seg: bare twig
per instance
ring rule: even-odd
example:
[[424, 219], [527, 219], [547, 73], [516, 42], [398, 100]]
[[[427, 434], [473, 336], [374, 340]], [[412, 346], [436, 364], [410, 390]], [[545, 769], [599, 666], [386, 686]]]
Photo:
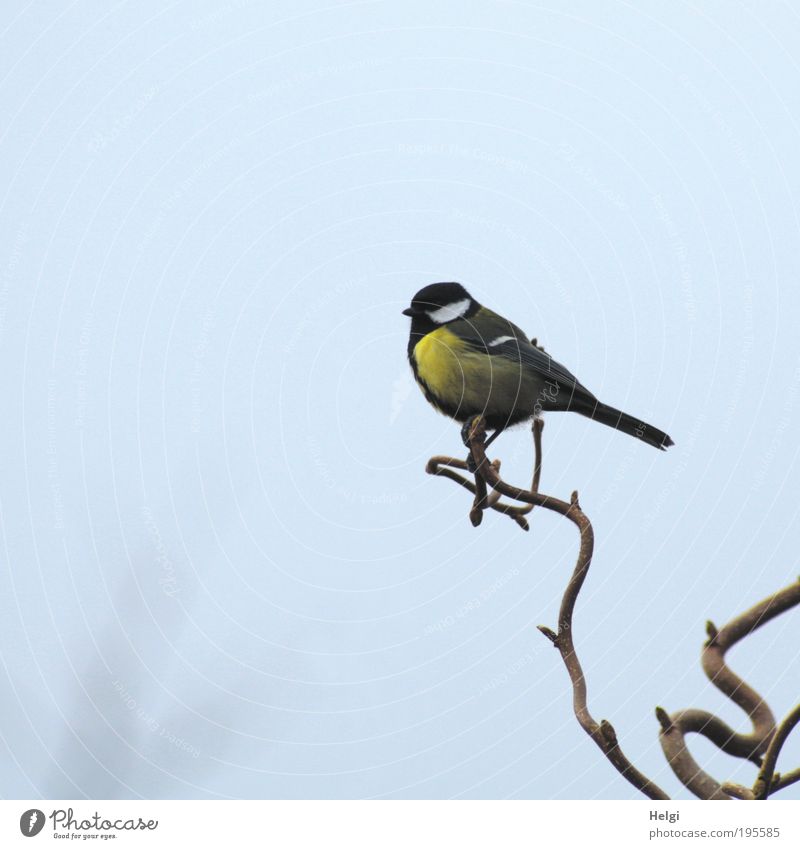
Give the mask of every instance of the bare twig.
[[[532, 490], [524, 490], [506, 483], [500, 477], [497, 464], [488, 462], [484, 449], [485, 423], [481, 417], [473, 421], [470, 431], [470, 449], [476, 476], [500, 495], [531, 506], [540, 506], [566, 517], [577, 526], [580, 536], [579, 552], [575, 568], [562, 600], [556, 633], [545, 627], [539, 627], [543, 634], [551, 640], [560, 653], [572, 682], [574, 712], [581, 726], [625, 779], [645, 795], [653, 799], [668, 799], [667, 794], [633, 765], [623, 753], [612, 725], [604, 719], [598, 723], [588, 709], [586, 680], [574, 646], [572, 620], [575, 604], [591, 563], [594, 541], [591, 523], [580, 507], [576, 491], [568, 502], [538, 492], [539, 477], [541, 472], [541, 425], [534, 424], [533, 430], [537, 453]], [[457, 481], [476, 494], [473, 510], [490, 506], [500, 510], [502, 502], [492, 504], [465, 480]], [[503, 512], [516, 509], [511, 505], [504, 505]], [[430, 463], [428, 470], [433, 471]]]
[[[542, 467], [542, 433], [544, 426], [544, 420], [540, 418], [534, 418], [532, 425], [532, 430], [534, 446], [534, 467], [530, 491], [538, 493]], [[489, 496], [489, 506], [501, 498], [501, 494], [493, 489]], [[519, 515], [524, 515], [530, 513], [535, 506], [531, 504], [527, 504], [523, 507], [519, 508]], [[500, 468], [500, 460], [493, 460], [492, 463], [499, 473]]]
[[[462, 460], [445, 456], [433, 456], [426, 465], [426, 473], [449, 478], [470, 491], [475, 497], [470, 515], [471, 522], [475, 527], [481, 523], [483, 511], [490, 508], [509, 516], [524, 530], [529, 530], [529, 525], [525, 517], [533, 508], [533, 504], [516, 505], [500, 502], [501, 494], [494, 490], [487, 494], [485, 477], [476, 471], [474, 483], [452, 469], [469, 470], [468, 462]], [[531, 487], [531, 492], [538, 493], [542, 465], [542, 440], [541, 436], [544, 425], [543, 419], [533, 419], [532, 429], [535, 453], [534, 468]], [[493, 460], [491, 464], [499, 474], [500, 460]]]
[[775, 720], [770, 708], [757, 692], [739, 677], [725, 662], [725, 654], [734, 645], [767, 622], [800, 603], [800, 582], [796, 582], [763, 600], [719, 630], [710, 622], [707, 627], [709, 638], [704, 646], [701, 658], [704, 671], [713, 684], [747, 713], [754, 727], [750, 734], [737, 733], [715, 715], [703, 710], [683, 710], [668, 716], [662, 709], [657, 715], [662, 725], [660, 736], [662, 748], [676, 776], [693, 794], [703, 799], [729, 799], [722, 785], [700, 768], [688, 750], [685, 739], [688, 733], [700, 733], [728, 754], [760, 764], [775, 729]]
[[800, 767], [788, 773], [780, 775], [776, 773], [773, 780], [769, 795], [772, 795], [781, 790], [795, 783], [800, 782]]
[[[477, 497], [477, 489], [474, 483], [456, 472], [452, 469], [468, 470], [468, 466], [465, 461], [450, 457], [442, 456], [433, 456], [426, 465], [426, 472], [433, 475], [445, 477], [456, 482]], [[520, 507], [500, 502], [490, 496], [484, 503], [484, 509], [492, 509], [509, 516], [517, 522], [523, 530], [529, 530], [529, 525], [524, 516], [529, 511], [527, 507]], [[494, 462], [499, 466], [499, 461]], [[472, 512], [469, 517], [472, 519]]]

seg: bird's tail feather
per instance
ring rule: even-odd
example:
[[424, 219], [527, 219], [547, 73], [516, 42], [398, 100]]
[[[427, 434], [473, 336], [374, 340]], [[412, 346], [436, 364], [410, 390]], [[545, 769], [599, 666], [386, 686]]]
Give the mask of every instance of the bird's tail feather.
[[571, 405], [574, 411], [638, 439], [661, 450], [665, 450], [674, 443], [668, 434], [638, 419], [608, 405], [593, 400]]

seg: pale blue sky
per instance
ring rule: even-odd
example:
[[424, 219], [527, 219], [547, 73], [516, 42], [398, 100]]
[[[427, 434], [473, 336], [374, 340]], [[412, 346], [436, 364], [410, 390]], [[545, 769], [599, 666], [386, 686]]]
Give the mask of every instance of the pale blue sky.
[[[431, 411], [409, 378], [403, 306], [429, 281], [454, 279], [527, 330], [603, 399], [670, 432], [677, 445], [665, 454], [574, 415], [547, 418], [542, 489], [564, 498], [576, 487], [596, 529], [598, 550], [574, 622], [596, 716], [611, 718], [630, 757], [671, 793], [679, 789], [660, 752], [653, 708], [706, 707], [743, 729], [746, 719], [707, 684], [697, 662], [707, 617], [721, 623], [797, 576], [798, 275], [800, 16], [786, 3], [527, 2], [152, 3], [5, 4], [0, 23], [0, 353], [4, 413], [0, 489], [0, 795], [7, 797], [634, 797], [573, 720], [566, 672], [534, 625], [552, 625], [577, 550], [570, 524], [539, 512], [527, 536], [498, 514], [471, 528], [466, 493], [423, 474], [428, 455], [462, 451], [457, 425]], [[732, 663], [783, 715], [799, 698], [798, 614], [789, 614], [731, 653]], [[494, 446], [509, 480], [525, 482], [532, 458], [525, 430], [505, 434]], [[753, 771], [692, 740], [698, 759], [720, 777], [751, 781]], [[800, 760], [797, 742], [787, 749], [787, 768]]]

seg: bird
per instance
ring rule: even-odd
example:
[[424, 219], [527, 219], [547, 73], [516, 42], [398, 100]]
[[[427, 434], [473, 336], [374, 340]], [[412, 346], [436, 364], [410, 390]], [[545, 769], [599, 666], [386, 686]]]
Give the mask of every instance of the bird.
[[675, 444], [667, 433], [637, 418], [601, 402], [565, 367], [556, 361], [512, 322], [482, 305], [458, 282], [438, 282], [426, 286], [418, 291], [403, 314], [411, 318], [407, 355], [416, 381], [429, 403], [440, 412], [463, 424], [462, 437], [466, 444], [469, 424], [480, 414], [493, 432], [486, 442], [486, 447], [509, 427], [540, 417], [544, 411], [573, 411], [661, 450]]

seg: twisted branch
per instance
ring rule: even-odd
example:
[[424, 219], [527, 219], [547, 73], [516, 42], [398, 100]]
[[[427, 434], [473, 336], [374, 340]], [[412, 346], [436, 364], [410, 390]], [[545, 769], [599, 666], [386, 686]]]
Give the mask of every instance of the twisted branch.
[[[655, 710], [661, 726], [659, 737], [664, 753], [677, 777], [688, 790], [700, 798], [722, 800], [730, 798], [726, 788], [700, 768], [689, 751], [685, 739], [688, 733], [698, 733], [706, 737], [725, 753], [760, 764], [762, 756], [768, 747], [775, 731], [775, 720], [771, 710], [762, 697], [726, 664], [725, 655], [731, 647], [772, 619], [800, 603], [800, 582], [795, 582], [758, 603], [719, 630], [711, 622], [707, 623], [708, 639], [704, 646], [701, 657], [702, 667], [712, 684], [748, 714], [752, 723], [752, 732], [748, 734], [736, 733], [721, 719], [708, 711], [691, 709], [668, 714], [661, 707]], [[766, 798], [767, 794], [757, 795], [754, 790], [755, 798]]]
[[[454, 481], [472, 493], [475, 497], [470, 515], [473, 526], [481, 524], [483, 511], [490, 508], [511, 517], [525, 531], [529, 530], [529, 524], [525, 517], [533, 508], [533, 503], [521, 506], [500, 502], [501, 494], [495, 490], [487, 494], [485, 477], [476, 470], [474, 483], [453, 471], [453, 469], [469, 470], [468, 461], [438, 455], [430, 458], [426, 466], [426, 473], [444, 477]], [[538, 493], [542, 464], [541, 435], [544, 424], [543, 419], [534, 419], [532, 426], [535, 454], [534, 468], [530, 492]], [[498, 474], [501, 465], [500, 460], [495, 460], [490, 464]]]

